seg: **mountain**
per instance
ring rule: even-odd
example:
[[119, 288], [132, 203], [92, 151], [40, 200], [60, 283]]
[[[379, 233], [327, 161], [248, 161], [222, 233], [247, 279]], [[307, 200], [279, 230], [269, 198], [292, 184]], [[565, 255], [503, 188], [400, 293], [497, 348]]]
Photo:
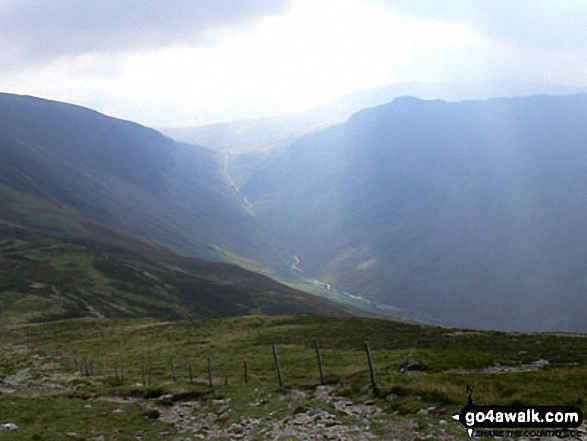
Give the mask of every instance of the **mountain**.
[[[574, 94], [586, 90], [553, 84], [513, 81], [488, 81], [490, 82], [454, 83], [399, 83], [363, 90], [339, 97], [329, 104], [298, 113], [251, 120], [232, 121], [191, 127], [180, 127], [162, 128], [162, 132], [180, 141], [207, 146], [214, 150], [228, 153], [232, 155], [253, 155], [264, 154], [274, 149], [286, 146], [302, 135], [336, 124], [344, 122], [353, 114], [363, 109], [385, 104], [401, 96], [411, 96], [427, 99], [442, 99], [454, 101], [495, 97], [511, 97], [538, 94]], [[239, 171], [239, 163], [233, 166]]]
[[216, 154], [204, 148], [175, 142], [156, 131], [134, 123], [109, 117], [82, 107], [25, 96], [0, 94], [0, 212], [11, 213], [12, 218], [50, 228], [79, 229], [80, 219], [90, 219], [94, 222], [124, 231], [183, 254], [219, 261], [229, 259], [259, 257], [259, 261], [247, 261], [252, 266], [263, 268], [263, 261], [279, 261], [284, 258], [258, 231], [255, 221], [244, 209], [223, 174], [222, 167]]
[[261, 223], [301, 261], [297, 265], [307, 276], [390, 307], [408, 310], [422, 317], [432, 317], [450, 325], [517, 330], [548, 330], [587, 331], [581, 311], [586, 310], [587, 204], [587, 94], [567, 96], [538, 96], [458, 102], [428, 101], [406, 97], [353, 115], [348, 122], [301, 137], [290, 146], [275, 151], [266, 165], [259, 167], [241, 191], [247, 198]]
[[[587, 252], [587, 216], [586, 139], [587, 95], [538, 96], [457, 102], [429, 101], [406, 97], [356, 113], [348, 121], [296, 138], [260, 159], [245, 156], [246, 179], [233, 180], [225, 157], [205, 148], [176, 142], [153, 130], [79, 107], [30, 97], [0, 94], [0, 222], [12, 232], [3, 236], [3, 295], [15, 302], [3, 308], [23, 312], [15, 293], [33, 295], [25, 308], [37, 301], [36, 290], [43, 290], [51, 316], [70, 316], [91, 310], [81, 300], [73, 305], [61, 294], [74, 292], [98, 311], [126, 316], [149, 315], [160, 307], [162, 317], [192, 317], [261, 312], [328, 310], [296, 291], [271, 286], [240, 268], [219, 266], [211, 273], [203, 270], [213, 263], [186, 264], [182, 259], [198, 258], [236, 262], [246, 267], [296, 280], [296, 273], [332, 297], [368, 300], [382, 310], [464, 327], [527, 330], [587, 331], [581, 312], [587, 305], [585, 259]], [[49, 264], [54, 259], [42, 250], [61, 249], [66, 257], [70, 240], [75, 240], [82, 274], [77, 280], [75, 259]], [[79, 284], [62, 288], [55, 281], [58, 274], [62, 281], [71, 275]], [[287, 301], [262, 295], [285, 290]], [[146, 272], [164, 282], [148, 284]], [[216, 293], [219, 299], [216, 307], [207, 303]], [[13, 253], [13, 246], [24, 246], [24, 254]], [[21, 231], [34, 236], [20, 242]], [[285, 306], [272, 309], [264, 301]], [[143, 296], [134, 307], [133, 295]], [[201, 300], [194, 292], [207, 293]], [[111, 300], [114, 310], [104, 307]]]
[[160, 129], [164, 134], [179, 141], [204, 146], [222, 154], [223, 172], [237, 192], [258, 168], [263, 167], [268, 155], [274, 150], [286, 147], [302, 136], [334, 125], [346, 122], [351, 115], [364, 109], [386, 104], [399, 97], [410, 96], [426, 99], [442, 99], [450, 101], [457, 101], [498, 97], [511, 97], [541, 94], [568, 95], [587, 91], [583, 89], [553, 84], [517, 81], [488, 81], [484, 82], [458, 83], [399, 83], [358, 91], [338, 98], [327, 105], [314, 108], [304, 112], [258, 119], [232, 121], [189, 127], [173, 127]]

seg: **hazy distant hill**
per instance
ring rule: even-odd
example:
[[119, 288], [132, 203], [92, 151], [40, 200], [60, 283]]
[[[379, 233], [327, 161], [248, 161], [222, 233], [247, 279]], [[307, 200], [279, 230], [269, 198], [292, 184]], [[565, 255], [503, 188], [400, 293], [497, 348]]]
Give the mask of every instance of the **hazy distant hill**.
[[541, 330], [556, 329], [587, 331], [583, 312], [587, 307], [587, 95], [547, 96], [452, 103], [401, 98], [389, 104], [359, 112], [347, 122], [303, 137], [285, 149], [275, 152], [268, 164], [257, 172], [242, 190], [273, 234], [300, 258], [304, 274], [328, 282], [357, 295], [369, 296], [380, 303], [418, 311], [449, 323], [474, 327]]
[[[330, 104], [299, 113], [252, 120], [233, 121], [192, 127], [175, 127], [161, 129], [164, 133], [180, 141], [206, 146], [212, 149], [233, 154], [247, 154], [264, 153], [289, 144], [299, 136], [345, 121], [353, 114], [363, 109], [373, 107], [387, 103], [398, 97], [405, 96], [413, 96], [425, 99], [443, 99], [453, 101], [494, 97], [511, 97], [538, 94], [569, 94], [586, 91], [580, 89], [544, 83], [534, 83], [514, 81], [491, 81], [493, 82], [463, 83], [399, 83], [360, 91], [339, 97]], [[239, 171], [239, 163], [233, 166]]]
[[[77, 215], [126, 231], [184, 254], [218, 260], [225, 251], [276, 260], [280, 258], [257, 232], [254, 220], [246, 214], [223, 175], [221, 166], [211, 151], [199, 147], [178, 143], [153, 130], [131, 122], [115, 119], [81, 107], [29, 97], [0, 94], [0, 203], [38, 223], [55, 224], [54, 210], [68, 210], [70, 220]], [[45, 204], [45, 220], [38, 205]]]

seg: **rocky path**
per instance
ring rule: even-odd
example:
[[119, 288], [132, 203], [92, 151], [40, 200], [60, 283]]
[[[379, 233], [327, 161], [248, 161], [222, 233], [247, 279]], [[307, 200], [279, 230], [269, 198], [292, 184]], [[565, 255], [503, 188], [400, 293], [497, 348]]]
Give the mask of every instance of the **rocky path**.
[[[239, 416], [234, 422], [234, 415], [237, 411], [232, 407], [230, 398], [211, 401], [212, 409], [204, 409], [200, 401], [189, 401], [178, 403], [164, 409], [152, 402], [145, 413], [158, 418], [173, 425], [185, 437], [176, 440], [217, 439], [252, 440], [259, 439], [269, 440], [296, 439], [313, 440], [371, 440], [381, 438], [371, 431], [371, 419], [382, 414], [381, 410], [372, 401], [365, 404], [353, 404], [348, 398], [333, 396], [333, 388], [319, 387], [312, 396], [303, 391], [292, 391], [277, 398], [280, 402], [283, 411], [274, 410], [261, 417]], [[266, 399], [249, 402], [249, 407], [258, 407], [268, 403]], [[165, 400], [171, 397], [163, 396], [159, 400]]]

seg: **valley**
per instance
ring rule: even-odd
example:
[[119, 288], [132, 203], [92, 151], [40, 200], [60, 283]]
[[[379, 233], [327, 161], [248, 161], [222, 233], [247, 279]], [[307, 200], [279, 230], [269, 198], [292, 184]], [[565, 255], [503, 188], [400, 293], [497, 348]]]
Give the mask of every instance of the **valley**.
[[[564, 405], [584, 407], [587, 342], [582, 332], [582, 278], [584, 165], [582, 116], [587, 113], [586, 96], [526, 98], [453, 103], [405, 98], [354, 115], [349, 121], [301, 137], [268, 152], [238, 155], [175, 142], [152, 130], [72, 106], [32, 98], [0, 95], [0, 124], [0, 268], [0, 422], [13, 440], [258, 439], [439, 440], [468, 439], [465, 429], [451, 418], [465, 403], [469, 386], [478, 402], [500, 405]], [[501, 115], [520, 126], [505, 133]], [[556, 332], [531, 333], [494, 331], [490, 328]]]
[[[88, 224], [130, 235], [182, 256], [233, 264], [269, 276], [281, 283], [377, 313], [454, 326], [525, 331], [585, 331], [581, 312], [586, 304], [583, 293], [584, 209], [586, 156], [581, 141], [587, 138], [582, 122], [587, 112], [587, 95], [521, 97], [459, 102], [429, 101], [406, 97], [354, 114], [347, 122], [316, 130], [264, 151], [229, 152], [176, 142], [151, 129], [62, 103], [5, 94], [0, 97], [0, 147], [4, 160], [0, 168], [0, 200], [2, 216], [7, 222], [44, 233], [85, 236]], [[256, 137], [243, 132], [243, 142], [255, 142]]]
[[587, 217], [587, 2], [517, 1], [278, 0], [0, 1], [0, 387], [0, 441], [409, 441], [491, 439], [513, 441], [587, 440]]

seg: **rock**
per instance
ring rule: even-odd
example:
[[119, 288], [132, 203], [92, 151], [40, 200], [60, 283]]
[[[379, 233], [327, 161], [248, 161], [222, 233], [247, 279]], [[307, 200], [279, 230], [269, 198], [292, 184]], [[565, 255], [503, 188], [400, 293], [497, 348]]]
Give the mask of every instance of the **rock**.
[[19, 428], [16, 424], [12, 423], [6, 423], [0, 425], [0, 432], [18, 430]]
[[226, 413], [229, 411], [229, 406], [227, 405], [223, 405], [217, 410], [216, 414], [219, 415]]
[[308, 394], [304, 391], [298, 390], [292, 390], [288, 393], [287, 398], [292, 399], [306, 399], [308, 398]]
[[267, 399], [263, 398], [253, 402], [249, 403], [249, 405], [253, 407], [257, 407], [268, 403], [270, 401]]
[[157, 419], [160, 417], [160, 413], [159, 410], [155, 409], [148, 409], [144, 411], [140, 414], [143, 416], [150, 419]]
[[225, 412], [218, 416], [217, 420], [220, 421], [226, 421], [230, 418], [230, 414], [227, 412]]
[[314, 398], [318, 400], [326, 402], [330, 402], [331, 398], [330, 393], [331, 389], [327, 386], [318, 386], [314, 394]]
[[419, 360], [412, 359], [405, 362], [400, 366], [399, 371], [403, 373], [413, 371], [424, 371], [428, 370], [428, 366], [423, 363], [423, 362]]
[[294, 414], [298, 414], [307, 412], [309, 410], [304, 406], [297, 406], [293, 411]]
[[430, 413], [431, 411], [435, 410], [435, 406], [432, 406], [428, 408], [423, 408], [418, 411], [417, 414], [422, 414], [426, 415]]
[[202, 425], [197, 431], [198, 434], [207, 434], [210, 430], [210, 428], [208, 426]]

